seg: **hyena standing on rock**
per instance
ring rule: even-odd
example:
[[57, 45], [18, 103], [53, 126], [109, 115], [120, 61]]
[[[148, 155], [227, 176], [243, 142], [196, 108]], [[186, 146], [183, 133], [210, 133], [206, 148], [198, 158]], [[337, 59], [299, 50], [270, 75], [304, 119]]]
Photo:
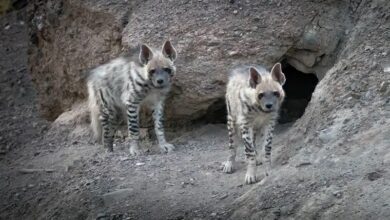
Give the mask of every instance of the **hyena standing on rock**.
[[240, 134], [245, 146], [245, 152], [248, 163], [245, 181], [248, 185], [256, 182], [256, 165], [260, 163], [259, 152], [255, 149], [256, 135], [260, 131], [263, 137], [264, 157], [265, 173], [267, 176], [271, 165], [271, 144], [273, 135], [273, 131], [278, 115], [278, 111], [285, 95], [282, 86], [285, 82], [285, 77], [282, 71], [280, 62], [273, 66], [271, 72], [266, 71], [264, 67], [256, 65], [254, 66], [244, 66], [235, 68], [231, 73], [227, 87], [226, 95], [227, 113], [227, 123], [229, 138], [229, 149], [230, 155], [224, 165], [223, 171], [227, 173], [232, 173], [236, 156], [237, 142], [239, 140], [236, 135]]
[[120, 123], [127, 118], [128, 129], [130, 142], [130, 155], [137, 155], [141, 153], [139, 149], [139, 110], [141, 104], [145, 104], [152, 108], [156, 135], [158, 140], [159, 145], [163, 152], [169, 152], [173, 150], [174, 146], [166, 141], [164, 133], [163, 120], [163, 107], [165, 98], [170, 89], [176, 70], [173, 62], [176, 58], [176, 50], [169, 41], [165, 41], [161, 51], [152, 49], [146, 45], [141, 45], [139, 57], [140, 64], [130, 61], [129, 58], [121, 57], [113, 60], [92, 70], [87, 83], [89, 95], [89, 108], [91, 116], [91, 126], [96, 140], [100, 142], [103, 138], [103, 144], [107, 151], [113, 151], [113, 143], [114, 135]]

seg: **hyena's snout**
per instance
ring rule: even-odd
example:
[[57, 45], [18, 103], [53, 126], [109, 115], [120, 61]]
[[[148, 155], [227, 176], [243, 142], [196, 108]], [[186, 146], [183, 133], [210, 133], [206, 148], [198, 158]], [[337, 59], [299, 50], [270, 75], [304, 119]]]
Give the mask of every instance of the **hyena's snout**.
[[278, 111], [279, 108], [281, 103], [280, 104], [279, 97], [280, 97], [279, 92], [264, 92], [259, 95], [259, 99], [261, 107], [265, 112], [269, 112]]
[[263, 104], [261, 105], [263, 106], [261, 106], [265, 112], [270, 112], [277, 111], [278, 109], [278, 104], [274, 102], [267, 102]]
[[170, 86], [172, 81], [171, 78], [171, 77], [169, 73], [168, 74], [169, 70], [163, 70], [165, 69], [161, 70], [156, 71], [156, 72], [153, 77], [152, 80], [153, 83], [156, 88], [163, 88], [168, 87]]
[[269, 103], [268, 102], [265, 106], [267, 110], [272, 110], [273, 106], [273, 104]]

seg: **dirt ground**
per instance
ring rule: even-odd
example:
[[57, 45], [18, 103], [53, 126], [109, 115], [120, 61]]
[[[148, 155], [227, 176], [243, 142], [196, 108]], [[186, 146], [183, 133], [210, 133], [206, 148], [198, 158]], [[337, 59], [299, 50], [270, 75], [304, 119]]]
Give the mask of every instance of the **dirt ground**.
[[178, 148], [171, 155], [160, 154], [155, 144], [142, 157], [128, 157], [128, 151], [124, 142], [118, 141], [113, 153], [107, 155], [102, 147], [90, 144], [87, 137], [71, 138], [60, 129], [51, 128], [51, 123], [40, 118], [36, 105], [36, 97], [27, 68], [27, 27], [23, 21], [23, 11], [10, 13], [0, 19], [1, 50], [0, 59], [1, 73], [0, 78], [1, 88], [0, 167], [0, 219], [223, 219], [230, 211], [226, 207], [252, 187], [244, 184], [245, 166], [242, 147], [237, 172], [229, 175], [222, 173], [221, 166], [227, 155], [227, 132], [224, 124], [215, 124], [199, 126], [190, 131], [168, 134], [169, 139]]

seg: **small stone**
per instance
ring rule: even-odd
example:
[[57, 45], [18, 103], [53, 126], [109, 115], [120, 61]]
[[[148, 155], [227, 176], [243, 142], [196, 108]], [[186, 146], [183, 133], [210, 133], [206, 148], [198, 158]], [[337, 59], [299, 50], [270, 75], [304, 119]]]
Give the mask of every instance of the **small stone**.
[[121, 156], [120, 161], [127, 161], [131, 159], [128, 157], [122, 157]]
[[99, 213], [96, 218], [96, 220], [98, 220], [107, 219], [105, 218], [109, 219], [109, 214], [103, 213]]
[[37, 122], [33, 122], [32, 125], [33, 128], [36, 128], [38, 124]]
[[221, 196], [220, 195], [219, 200], [222, 200], [228, 197], [228, 194], [225, 194]]
[[137, 165], [135, 166], [141, 166], [145, 165], [145, 163], [139, 162], [135, 164]]
[[234, 15], [238, 14], [238, 10], [234, 10], [233, 13], [234, 14], [236, 14]]
[[386, 73], [390, 73], [390, 64], [386, 64], [388, 65], [384, 65], [383, 68], [384, 72]]
[[367, 175], [367, 179], [371, 181], [374, 181], [382, 177], [383, 175], [379, 172], [375, 172], [377, 171], [369, 173]]
[[299, 163], [296, 167], [298, 167], [296, 168], [310, 165], [313, 163], [306, 161], [308, 162], [303, 162]]
[[209, 215], [213, 217], [217, 216], [217, 213], [214, 212]]
[[333, 195], [337, 198], [341, 198], [342, 196], [342, 192], [340, 191], [336, 191], [332, 193], [334, 194]]
[[10, 25], [6, 25], [4, 28], [5, 30], [9, 30], [10, 29]]
[[234, 56], [239, 54], [239, 52], [237, 51], [229, 51], [228, 54], [230, 56]]
[[367, 46], [369, 45], [365, 46], [364, 50], [366, 51], [370, 51], [374, 49], [373, 48], [372, 46]]

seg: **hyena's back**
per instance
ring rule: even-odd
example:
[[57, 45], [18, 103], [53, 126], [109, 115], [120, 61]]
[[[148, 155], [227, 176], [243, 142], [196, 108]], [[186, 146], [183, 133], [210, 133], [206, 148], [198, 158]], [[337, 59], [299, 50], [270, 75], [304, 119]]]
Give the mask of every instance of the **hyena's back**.
[[[132, 64], [125, 58], [121, 57], [113, 60], [110, 62], [102, 65], [92, 70], [87, 80], [87, 84], [89, 97], [88, 98], [90, 115], [91, 119], [91, 126], [95, 140], [101, 143], [102, 137], [102, 127], [100, 119], [102, 109], [105, 104], [108, 107], [115, 107], [117, 114], [119, 109], [122, 114], [124, 112], [125, 104], [122, 100], [127, 84], [130, 74], [130, 67]], [[101, 99], [103, 94], [104, 100]]]

